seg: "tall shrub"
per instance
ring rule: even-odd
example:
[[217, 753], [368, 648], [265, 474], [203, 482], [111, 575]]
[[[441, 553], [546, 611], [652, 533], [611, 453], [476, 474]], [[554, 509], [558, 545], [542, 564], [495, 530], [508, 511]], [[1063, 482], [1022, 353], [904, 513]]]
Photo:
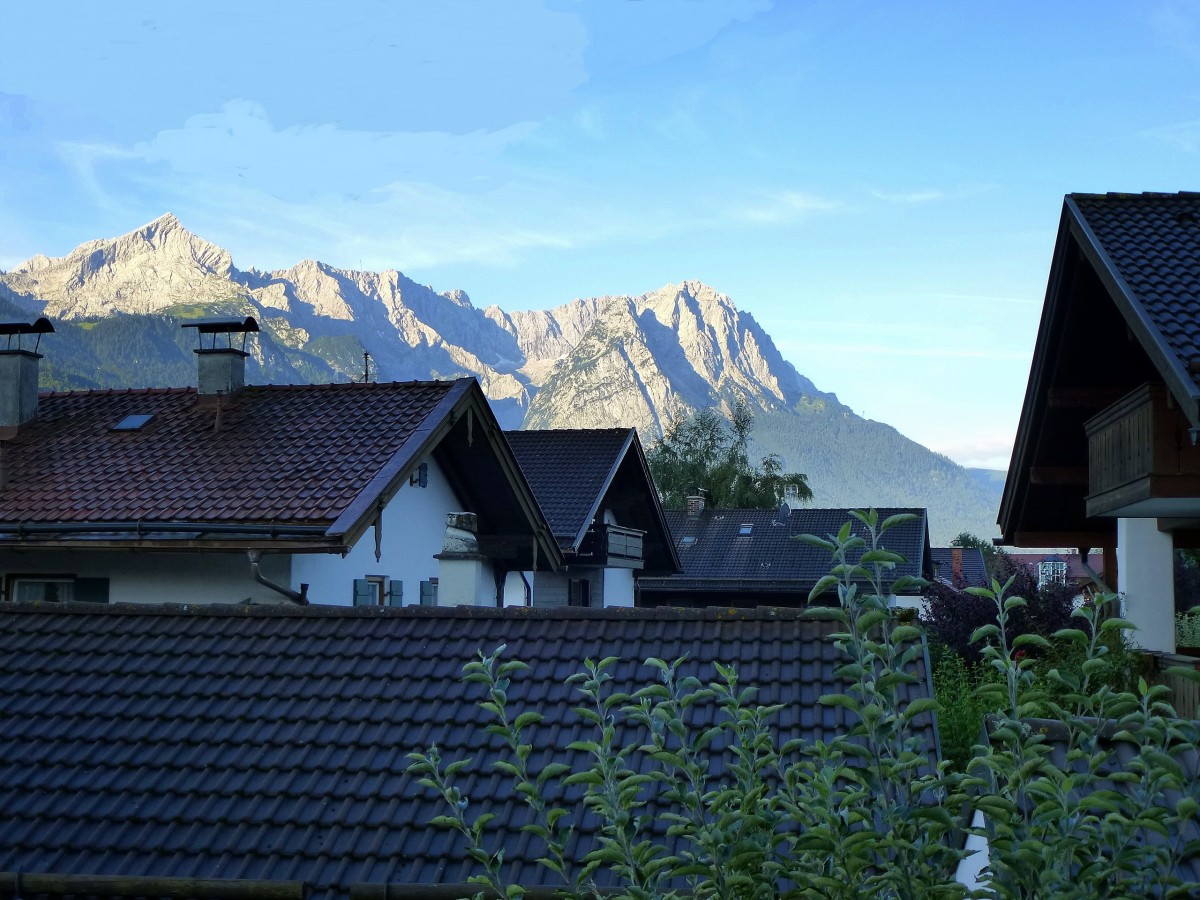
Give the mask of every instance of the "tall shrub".
[[[1186, 778], [1180, 759], [1198, 753], [1196, 728], [1175, 718], [1161, 688], [1140, 681], [1135, 692], [1116, 690], [1103, 679], [1111, 666], [1107, 640], [1132, 627], [1120, 618], [1101, 619], [1100, 604], [1074, 611], [1076, 628], [1058, 629], [1052, 639], [1072, 645], [1084, 659], [1076, 671], [1051, 667], [1043, 677], [1060, 688], [1055, 695], [1038, 688], [1034, 654], [1051, 648], [1051, 638], [1020, 629], [1031, 604], [997, 582], [971, 595], [992, 604], [994, 616], [971, 635], [993, 676], [975, 694], [995, 710], [988, 742], [975, 747], [964, 776], [931, 764], [916, 735], [915, 720], [938, 707], [931, 698], [907, 702], [899, 687], [913, 677], [910, 664], [924, 651], [921, 629], [898, 621], [882, 590], [883, 576], [900, 558], [879, 546], [879, 535], [901, 520], [854, 513], [867, 527], [868, 539], [852, 536], [849, 524], [836, 535], [809, 539], [830, 551], [834, 568], [813, 593], [836, 588], [839, 606], [822, 612], [841, 626], [831, 639], [844, 653], [845, 692], [823, 696], [820, 702], [846, 708], [852, 723], [847, 734], [829, 743], [776, 745], [769, 724], [778, 707], [758, 707], [733, 670], [719, 666], [711, 684], [683, 674], [683, 662], [650, 661], [658, 680], [629, 695], [611, 690], [610, 659], [586, 662], [574, 681], [582, 701], [577, 713], [594, 727], [594, 738], [571, 745], [590, 761], [572, 772], [554, 766], [535, 775], [527, 769], [540, 713], [508, 711], [506, 690], [521, 664], [502, 660], [502, 648], [467, 665], [467, 679], [481, 684], [488, 731], [502, 736], [509, 756], [492, 762], [535, 813], [529, 829], [545, 846], [540, 863], [557, 876], [564, 896], [581, 897], [609, 883], [621, 898], [765, 898], [781, 895], [818, 898], [1089, 898], [1197, 896], [1200, 886], [1175, 875], [1178, 860], [1199, 854], [1200, 783]], [[469, 761], [443, 763], [436, 748], [411, 755], [411, 769], [444, 800], [448, 812], [433, 823], [458, 830], [481, 871], [471, 880], [505, 897], [521, 897], [527, 889], [506, 879], [502, 851], [485, 849], [491, 811], [473, 812], [454, 781]], [[971, 892], [952, 877], [963, 854], [951, 837], [961, 830], [988, 838], [991, 862], [983, 886]], [[562, 790], [583, 785], [585, 804], [601, 819], [599, 842], [576, 859], [566, 852], [574, 837]], [[688, 709], [710, 702], [721, 708], [717, 724], [697, 733], [689, 727]], [[983, 827], [967, 827], [967, 800], [987, 817]], [[617, 740], [632, 728], [636, 741]], [[712, 748], [724, 748], [717, 766]]]

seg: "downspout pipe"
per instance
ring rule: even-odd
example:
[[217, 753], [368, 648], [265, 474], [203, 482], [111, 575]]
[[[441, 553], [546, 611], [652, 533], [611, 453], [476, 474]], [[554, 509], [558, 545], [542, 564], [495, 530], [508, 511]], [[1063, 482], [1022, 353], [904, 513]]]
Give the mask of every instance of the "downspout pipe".
[[262, 550], [248, 550], [247, 552], [254, 580], [260, 584], [282, 595], [295, 604], [303, 606], [310, 605], [307, 597], [308, 583], [300, 583], [301, 590], [297, 592], [274, 582], [262, 575], [260, 568]]

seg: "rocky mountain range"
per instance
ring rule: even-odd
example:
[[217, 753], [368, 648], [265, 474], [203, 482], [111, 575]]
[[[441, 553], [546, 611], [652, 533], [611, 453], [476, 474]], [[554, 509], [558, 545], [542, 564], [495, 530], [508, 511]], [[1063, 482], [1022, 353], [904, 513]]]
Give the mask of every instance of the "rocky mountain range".
[[221, 314], [255, 315], [264, 330], [252, 347], [251, 380], [281, 382], [345, 380], [367, 376], [383, 380], [476, 375], [505, 427], [595, 427], [634, 425], [648, 444], [693, 409], [747, 402], [757, 415], [756, 436], [763, 452], [779, 452], [789, 469], [807, 473], [818, 506], [928, 506], [934, 543], [943, 543], [961, 530], [993, 534], [998, 497], [995, 486], [899, 434], [888, 425], [863, 419], [814, 385], [781, 356], [769, 335], [728, 297], [699, 282], [685, 281], [640, 295], [577, 299], [549, 310], [506, 312], [495, 306], [479, 309], [463, 291], [438, 292], [393, 270], [376, 273], [336, 268], [310, 259], [280, 271], [238, 270], [227, 251], [192, 234], [170, 213], [120, 238], [87, 242], [63, 258], [35, 257], [0, 276], [0, 302], [11, 315], [46, 314], [60, 329], [43, 365], [47, 386], [67, 388], [185, 384], [193, 380], [190, 337], [178, 328], [179, 320]]

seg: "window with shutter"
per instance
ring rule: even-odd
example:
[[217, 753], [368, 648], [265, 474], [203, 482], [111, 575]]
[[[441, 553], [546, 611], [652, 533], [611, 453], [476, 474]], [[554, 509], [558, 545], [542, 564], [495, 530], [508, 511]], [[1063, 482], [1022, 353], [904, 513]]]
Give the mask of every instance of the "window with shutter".
[[388, 585], [387, 598], [387, 605], [391, 607], [399, 607], [403, 606], [403, 581], [396, 579], [391, 579]]
[[568, 606], [579, 607], [586, 607], [590, 606], [590, 581], [586, 579], [572, 579], [569, 584], [568, 601]]
[[366, 605], [371, 605], [373, 601], [373, 585], [366, 579], [355, 579], [353, 583], [353, 605], [357, 606]]

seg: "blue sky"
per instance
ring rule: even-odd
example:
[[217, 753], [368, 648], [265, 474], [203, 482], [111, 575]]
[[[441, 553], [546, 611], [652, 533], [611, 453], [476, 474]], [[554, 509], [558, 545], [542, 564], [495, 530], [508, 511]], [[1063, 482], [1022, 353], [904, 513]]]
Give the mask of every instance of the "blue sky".
[[545, 308], [582, 296], [642, 292], [685, 279], [700, 279], [729, 295], [763, 324], [799, 371], [852, 407], [965, 464], [1006, 467], [1024, 390], [1063, 195], [1068, 192], [1200, 189], [1200, 2], [802, 2], [798, 0], [344, 0], [338, 4], [214, 2], [204, 6], [121, 1], [9, 3], [0, 8], [0, 30], [10, 36], [0, 60], [0, 269], [40, 252], [59, 256], [85, 240], [122, 234], [171, 210], [190, 230], [230, 250], [238, 267], [282, 268], [310, 256], [345, 268], [395, 268], [440, 290], [465, 289], [479, 306]]

